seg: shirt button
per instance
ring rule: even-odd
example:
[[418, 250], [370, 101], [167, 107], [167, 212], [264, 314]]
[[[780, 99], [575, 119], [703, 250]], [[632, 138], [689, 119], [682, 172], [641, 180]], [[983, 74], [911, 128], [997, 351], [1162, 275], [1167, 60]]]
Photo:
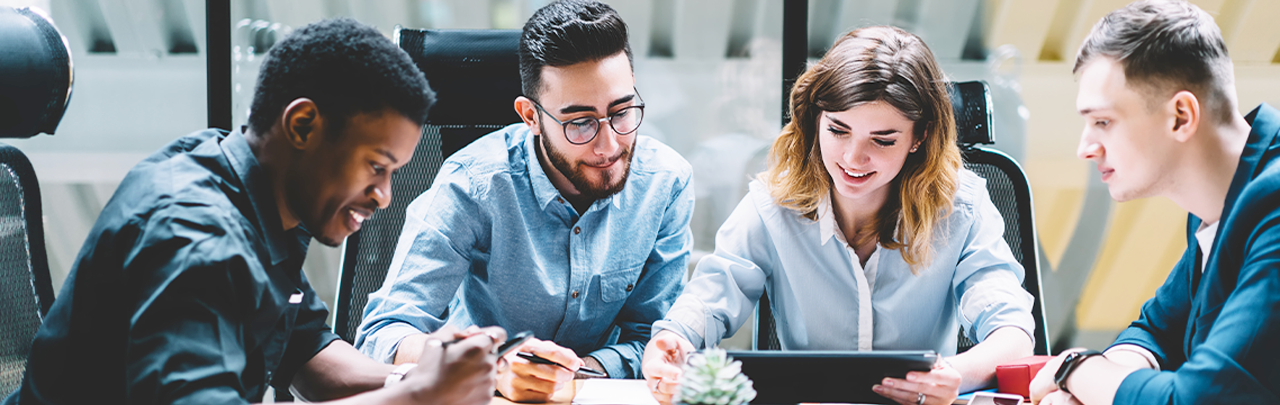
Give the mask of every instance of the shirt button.
[[626, 291], [629, 292], [633, 290], [634, 286], [633, 284], [628, 284], [626, 288]]
[[557, 197], [557, 202], [563, 204], [564, 202], [563, 198]]
[[580, 234], [581, 230], [580, 227], [575, 227], [574, 230], [574, 234]]
[[575, 291], [572, 292], [571, 297], [575, 299], [578, 298], [579, 294], [579, 292], [575, 290]]

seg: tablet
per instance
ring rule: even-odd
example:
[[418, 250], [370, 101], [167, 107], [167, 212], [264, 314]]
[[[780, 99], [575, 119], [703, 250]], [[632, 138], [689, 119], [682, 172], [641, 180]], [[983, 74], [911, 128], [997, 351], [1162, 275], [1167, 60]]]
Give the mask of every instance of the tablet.
[[884, 377], [904, 378], [908, 371], [929, 371], [939, 358], [935, 351], [728, 351], [729, 356], [741, 362], [743, 373], [752, 380], [757, 394], [751, 404], [794, 404], [804, 402], [893, 404], [892, 401], [872, 391], [872, 386], [880, 383]]

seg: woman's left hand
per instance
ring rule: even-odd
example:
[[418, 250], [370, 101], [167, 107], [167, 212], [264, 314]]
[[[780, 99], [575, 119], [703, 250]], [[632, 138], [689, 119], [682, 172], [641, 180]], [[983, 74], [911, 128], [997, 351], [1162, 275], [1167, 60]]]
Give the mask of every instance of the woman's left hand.
[[929, 372], [912, 371], [907, 374], [906, 379], [886, 378], [878, 385], [872, 387], [875, 392], [903, 405], [938, 404], [944, 405], [952, 403], [958, 395], [962, 378], [959, 372], [944, 362], [940, 362]]

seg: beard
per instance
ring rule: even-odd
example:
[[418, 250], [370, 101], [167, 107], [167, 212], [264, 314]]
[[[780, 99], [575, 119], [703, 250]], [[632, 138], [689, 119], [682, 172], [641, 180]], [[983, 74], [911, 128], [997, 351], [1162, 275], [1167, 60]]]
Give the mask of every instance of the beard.
[[[628, 146], [623, 148], [616, 160], [621, 160], [623, 165], [621, 175], [614, 179], [614, 173], [607, 171], [601, 171], [601, 184], [595, 184], [586, 175], [583, 162], [570, 162], [563, 152], [550, 146], [543, 135], [538, 136], [540, 145], [546, 152], [554, 168], [567, 178], [577, 191], [585, 198], [592, 200], [599, 200], [613, 195], [621, 191], [624, 187], [628, 178], [634, 147], [638, 137]], [[539, 126], [541, 135], [547, 133], [540, 121]]]

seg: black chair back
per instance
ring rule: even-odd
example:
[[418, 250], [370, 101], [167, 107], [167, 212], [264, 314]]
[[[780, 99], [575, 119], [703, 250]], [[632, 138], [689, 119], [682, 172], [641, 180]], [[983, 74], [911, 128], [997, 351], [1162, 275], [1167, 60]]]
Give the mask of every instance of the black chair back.
[[12, 146], [0, 143], [0, 314], [0, 384], [0, 398], [17, 389], [22, 380], [31, 343], [54, 299], [45, 249], [42, 223], [41, 200], [37, 179], [30, 163], [24, 154]]
[[[0, 143], [0, 398], [7, 396], [21, 385], [33, 339], [54, 300], [44, 241], [41, 198], [37, 179], [30, 162], [19, 149]], [[43, 132], [53, 135], [64, 114], [72, 92], [74, 71], [66, 40], [43, 10], [0, 6], [0, 80], [0, 138], [28, 138]]]
[[[983, 81], [949, 83], [948, 88], [957, 124], [957, 139], [965, 158], [964, 166], [986, 180], [986, 187], [993, 202], [1002, 215], [1005, 225], [1004, 238], [1025, 271], [1023, 286], [1034, 298], [1032, 313], [1035, 323], [1035, 354], [1048, 355], [1048, 334], [1045, 328], [1045, 316], [1042, 304], [1041, 278], [1039, 272], [1038, 241], [1035, 226], [1030, 187], [1024, 172], [1015, 160], [1000, 151], [979, 147], [978, 144], [993, 144], [990, 90]], [[756, 328], [753, 344], [757, 350], [776, 350], [780, 349], [767, 291], [758, 303], [756, 317]], [[964, 331], [959, 331], [957, 352], [963, 352], [975, 344], [965, 337]]]
[[391, 205], [363, 223], [362, 230], [348, 237], [343, 248], [342, 264], [337, 291], [334, 332], [347, 341], [353, 343], [369, 294], [383, 286], [405, 219], [406, 209], [410, 202], [429, 188], [444, 160], [479, 137], [520, 120], [513, 108], [514, 99], [521, 94], [518, 60], [519, 30], [417, 30], [396, 28], [392, 39], [408, 53], [427, 78], [437, 97], [412, 160], [393, 175]]

